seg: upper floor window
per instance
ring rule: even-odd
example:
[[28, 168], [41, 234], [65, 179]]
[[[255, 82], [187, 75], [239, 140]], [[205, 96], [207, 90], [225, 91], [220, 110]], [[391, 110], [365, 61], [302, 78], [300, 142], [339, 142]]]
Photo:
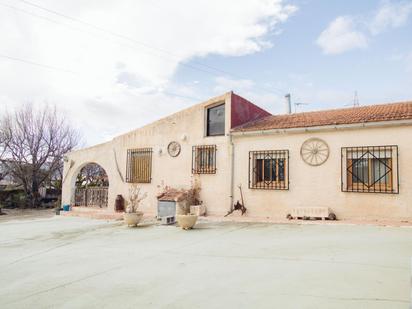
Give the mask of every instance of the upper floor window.
[[126, 180], [126, 182], [133, 183], [151, 183], [152, 154], [152, 148], [140, 148], [138, 149], [128, 149], [127, 154]]
[[362, 146], [358, 147], [346, 147], [342, 148], [342, 191], [347, 192], [365, 192], [388, 193], [398, 193], [398, 188], [397, 161], [398, 151], [397, 146]]
[[271, 150], [267, 151], [253, 151], [249, 152], [249, 188], [256, 189], [269, 189], [286, 190], [289, 188], [288, 173], [288, 163], [289, 155], [288, 150]]
[[225, 133], [225, 104], [222, 104], [217, 106], [211, 107], [207, 109], [206, 122], [207, 120], [206, 127], [206, 134], [207, 136], [211, 136], [224, 135]]

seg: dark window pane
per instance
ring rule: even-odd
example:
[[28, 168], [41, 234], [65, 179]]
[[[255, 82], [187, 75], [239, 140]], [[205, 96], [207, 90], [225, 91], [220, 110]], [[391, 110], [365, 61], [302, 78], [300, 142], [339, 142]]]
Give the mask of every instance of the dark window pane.
[[257, 159], [256, 162], [256, 180], [257, 182], [261, 182], [263, 179], [263, 160], [261, 159]]
[[368, 160], [369, 159], [358, 159], [354, 161], [352, 169], [352, 179], [353, 183], [362, 183], [366, 185], [370, 184], [369, 183], [368, 161]]
[[272, 166], [271, 161], [273, 160], [265, 159], [264, 162], [264, 180], [267, 181], [271, 181], [271, 164]]
[[278, 175], [279, 179], [277, 180], [281, 181], [284, 181], [285, 179], [285, 160], [283, 159], [278, 159], [278, 173], [279, 173]]
[[277, 160], [273, 159], [271, 161], [271, 181], [276, 181], [276, 161]]
[[224, 135], [225, 131], [225, 105], [223, 104], [218, 106], [212, 107], [207, 110], [207, 136]]
[[373, 169], [372, 168], [373, 179], [373, 183], [389, 184], [389, 170], [388, 166], [389, 160], [385, 158], [381, 159], [372, 159], [372, 163]]

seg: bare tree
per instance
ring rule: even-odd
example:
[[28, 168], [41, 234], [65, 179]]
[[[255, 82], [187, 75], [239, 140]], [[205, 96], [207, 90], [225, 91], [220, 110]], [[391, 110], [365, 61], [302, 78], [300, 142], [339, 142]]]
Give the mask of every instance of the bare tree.
[[90, 163], [83, 167], [77, 176], [76, 183], [76, 187], [81, 188], [93, 187], [100, 186], [107, 186], [109, 185], [108, 181], [108, 177], [104, 169], [99, 165], [95, 163]]
[[0, 134], [3, 140], [4, 156], [2, 162], [8, 172], [17, 182], [21, 184], [27, 196], [28, 205], [32, 207], [38, 207], [40, 197], [39, 188], [61, 172], [63, 165], [63, 158], [64, 154], [72, 150], [79, 142], [79, 135], [77, 131], [67, 123], [65, 119], [59, 116], [55, 107], [50, 109], [47, 105], [40, 109], [36, 110], [30, 105], [26, 105], [12, 113], [7, 113], [2, 120]]
[[8, 174], [7, 170], [2, 162], [3, 157], [5, 152], [6, 145], [6, 141], [5, 136], [0, 127], [0, 181], [4, 179], [7, 175]]

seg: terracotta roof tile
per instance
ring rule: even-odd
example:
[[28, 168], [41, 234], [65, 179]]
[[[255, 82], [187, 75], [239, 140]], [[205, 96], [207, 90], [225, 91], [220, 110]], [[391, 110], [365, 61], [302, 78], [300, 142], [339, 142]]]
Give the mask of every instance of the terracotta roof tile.
[[253, 131], [277, 129], [299, 128], [306, 127], [349, 124], [384, 121], [412, 119], [412, 101], [405, 102], [375, 105], [318, 111], [279, 115], [273, 115], [236, 127], [231, 131]]
[[184, 191], [175, 189], [167, 189], [167, 190], [158, 195], [157, 198], [160, 201], [181, 201], [185, 199], [186, 198], [186, 194]]

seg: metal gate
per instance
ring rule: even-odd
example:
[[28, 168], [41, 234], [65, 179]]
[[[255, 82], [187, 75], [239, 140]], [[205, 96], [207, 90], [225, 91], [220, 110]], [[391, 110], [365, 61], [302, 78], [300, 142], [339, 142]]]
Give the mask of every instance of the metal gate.
[[75, 206], [99, 207], [102, 208], [108, 206], [108, 187], [94, 187], [90, 188], [76, 188], [75, 193]]

